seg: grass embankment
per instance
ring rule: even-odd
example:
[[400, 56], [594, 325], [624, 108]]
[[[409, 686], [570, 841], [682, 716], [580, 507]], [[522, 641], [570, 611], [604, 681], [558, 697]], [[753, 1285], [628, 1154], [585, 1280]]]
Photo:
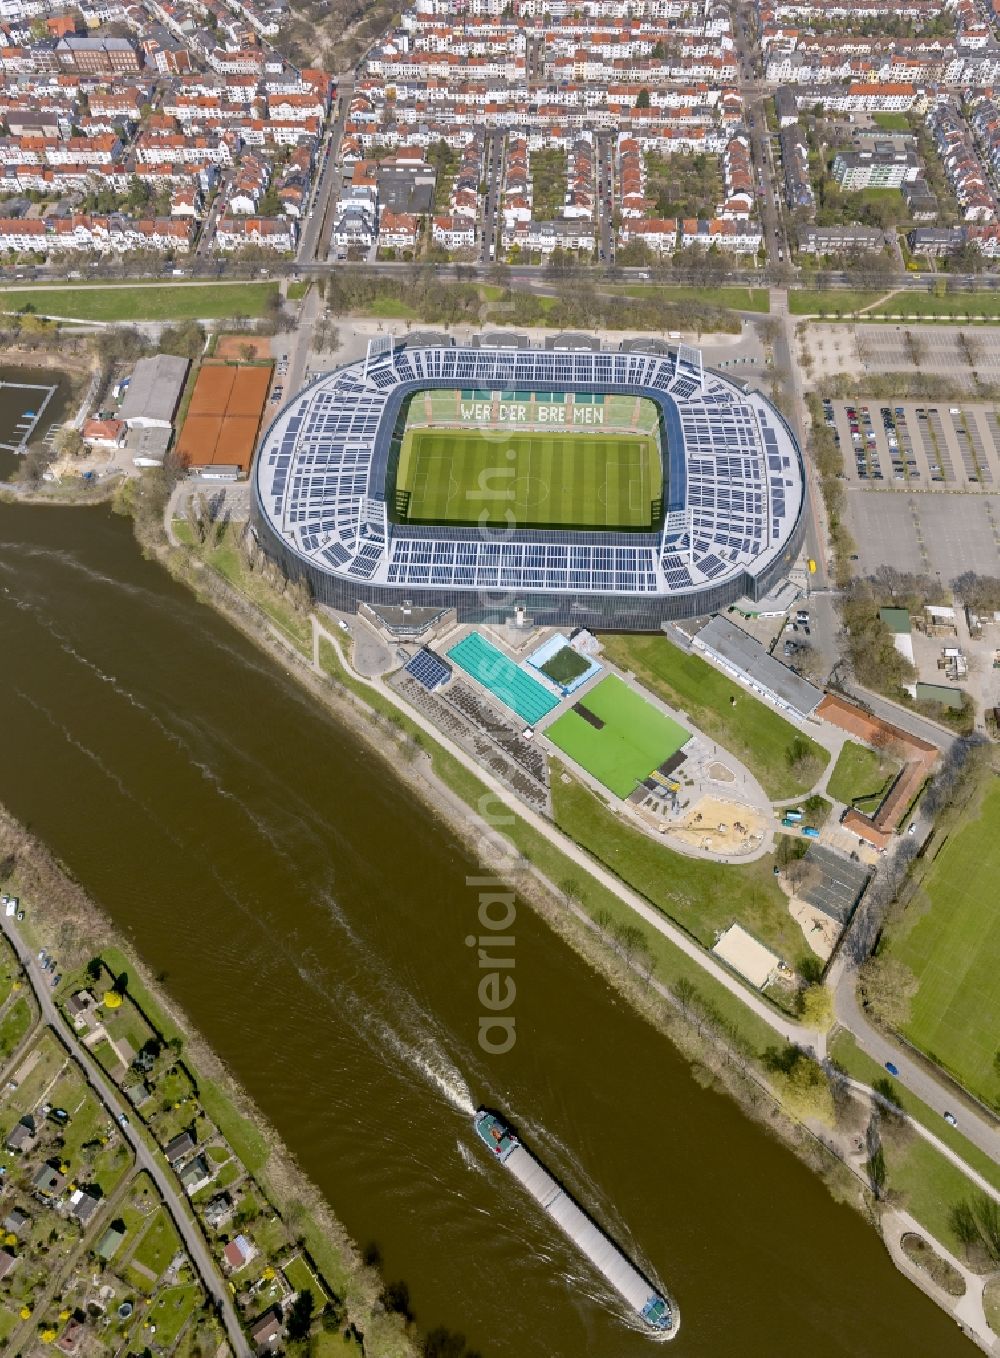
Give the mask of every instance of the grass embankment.
[[633, 671], [640, 682], [662, 699], [688, 716], [694, 725], [742, 761], [773, 800], [795, 797], [807, 792], [816, 783], [829, 760], [829, 753], [752, 695], [697, 655], [684, 653], [664, 636], [603, 635], [606, 656], [622, 669]]
[[[730, 1032], [738, 1032], [751, 1052], [759, 1057], [775, 1041], [773, 1029], [665, 937], [647, 925], [617, 895], [592, 878], [555, 845], [513, 811], [502, 833], [563, 895], [578, 902], [593, 921], [605, 917], [611, 928], [629, 926], [636, 928], [653, 963], [655, 977], [668, 986], [691, 985]], [[426, 751], [436, 776], [466, 804], [478, 811], [492, 797], [488, 788], [449, 752], [429, 737], [390, 701], [347, 673], [330, 645], [325, 640], [320, 643], [320, 664], [330, 677], [356, 695]], [[737, 879], [731, 882], [729, 890], [738, 892], [742, 883]]]
[[1000, 1105], [1000, 913], [996, 907], [1000, 860], [1000, 784], [989, 770], [961, 819], [947, 835], [900, 920], [889, 929], [882, 951], [909, 969], [918, 981], [902, 1031], [911, 1041], [978, 1097], [995, 1107]]
[[965, 1161], [973, 1169], [1000, 1191], [1000, 1166], [956, 1129], [945, 1123], [942, 1117], [916, 1095], [892, 1081], [883, 1067], [861, 1050], [851, 1034], [842, 1031], [837, 1033], [830, 1045], [830, 1056], [853, 1078], [870, 1085], [880, 1082], [888, 1082], [892, 1090], [892, 1098], [904, 1111], [931, 1131]]
[[573, 779], [568, 783], [556, 775], [551, 785], [555, 820], [561, 829], [702, 944], [711, 949], [719, 934], [736, 921], [792, 965], [808, 952], [801, 930], [790, 915], [785, 895], [775, 881], [772, 855], [738, 867], [679, 854], [617, 817], [598, 796]]
[[885, 755], [848, 739], [843, 747], [827, 784], [827, 789], [831, 797], [849, 806], [853, 805], [866, 814], [871, 814], [878, 808], [899, 771], [898, 763]]
[[264, 315], [279, 286], [276, 282], [242, 282], [181, 285], [123, 286], [40, 287], [22, 290], [0, 290], [0, 310], [16, 313], [27, 308], [40, 315], [106, 322], [129, 323], [137, 321], [171, 321], [224, 318], [239, 315], [256, 318]]

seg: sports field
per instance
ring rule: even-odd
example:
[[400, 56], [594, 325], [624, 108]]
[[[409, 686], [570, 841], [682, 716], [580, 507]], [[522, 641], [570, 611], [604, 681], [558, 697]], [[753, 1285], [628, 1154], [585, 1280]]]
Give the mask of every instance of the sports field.
[[1000, 787], [991, 776], [978, 815], [953, 830], [929, 870], [917, 899], [910, 905], [900, 927], [889, 935], [888, 952], [914, 971], [919, 983], [904, 1032], [915, 1044], [946, 1067], [974, 1093], [992, 1103], [1000, 1098], [1000, 1066], [996, 1063], [1000, 1044], [1000, 911], [997, 904], [997, 882], [1000, 877]]
[[544, 732], [554, 744], [621, 799], [629, 796], [639, 782], [684, 745], [691, 734], [661, 712], [617, 676], [611, 674], [588, 692], [580, 702], [560, 717]]
[[557, 527], [649, 530], [657, 517], [663, 487], [659, 454], [654, 437], [643, 434], [609, 434], [586, 431], [558, 432], [525, 432], [439, 429], [408, 429], [403, 438], [397, 474], [395, 501], [399, 517], [413, 523], [498, 525], [504, 527]]

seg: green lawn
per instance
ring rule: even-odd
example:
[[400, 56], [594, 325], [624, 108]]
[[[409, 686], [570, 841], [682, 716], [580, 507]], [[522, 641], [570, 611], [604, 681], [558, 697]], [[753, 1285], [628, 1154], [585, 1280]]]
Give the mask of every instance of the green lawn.
[[184, 1325], [203, 1299], [201, 1288], [196, 1283], [182, 1283], [162, 1291], [155, 1299], [148, 1312], [147, 1318], [156, 1326], [156, 1342], [158, 1348], [166, 1350], [173, 1344]]
[[438, 429], [409, 429], [404, 437], [396, 483], [396, 508], [410, 522], [532, 527], [546, 526], [647, 529], [652, 526], [654, 505], [659, 505], [662, 487], [659, 452], [654, 439], [644, 435], [598, 434], [590, 431], [518, 432]]
[[901, 1085], [891, 1080], [885, 1068], [862, 1051], [851, 1034], [841, 1029], [830, 1044], [830, 1055], [852, 1077], [871, 1086], [878, 1080], [889, 1080], [893, 1087], [895, 1101], [909, 1114], [928, 1128], [967, 1162], [969, 1166], [990, 1182], [1000, 1191], [1000, 1165], [972, 1143], [958, 1130], [945, 1123], [941, 1115]]
[[603, 725], [599, 727], [572, 707], [544, 732], [556, 745], [619, 797], [626, 798], [646, 776], [683, 746], [691, 734], [657, 709], [616, 675], [609, 675], [587, 693], [580, 705]]
[[918, 1135], [912, 1133], [905, 1147], [886, 1144], [887, 1186], [901, 1195], [906, 1209], [937, 1239], [959, 1258], [963, 1258], [963, 1247], [953, 1231], [950, 1220], [951, 1209], [958, 1203], [979, 1196], [980, 1190], [954, 1165]]
[[898, 773], [899, 764], [884, 755], [849, 739], [844, 744], [828, 783], [828, 791], [831, 797], [850, 806], [854, 805], [867, 814], [873, 813], [880, 804]]
[[652, 295], [669, 303], [697, 302], [703, 305], [735, 310], [769, 313], [770, 295], [768, 289], [730, 286], [700, 288], [651, 284], [629, 284], [624, 287], [625, 295], [637, 297], [648, 297]]
[[305, 1259], [301, 1255], [297, 1255], [286, 1264], [282, 1266], [282, 1271], [290, 1287], [297, 1292], [308, 1290], [312, 1292], [315, 1301], [318, 1306], [326, 1293], [315, 1277]]
[[843, 289], [815, 290], [804, 288], [789, 288], [788, 293], [789, 310], [791, 314], [804, 315], [823, 314], [834, 316], [840, 313], [847, 315], [879, 301], [886, 293]]
[[1000, 291], [942, 293], [939, 297], [935, 292], [905, 289], [889, 295], [888, 290], [878, 291], [789, 289], [789, 309], [792, 314], [803, 315], [849, 316], [866, 307], [865, 320], [882, 321], [887, 317], [915, 318], [934, 317], [976, 318], [994, 320], [1000, 318]]
[[14, 312], [27, 308], [41, 315], [111, 322], [131, 322], [139, 320], [172, 321], [227, 318], [239, 314], [250, 317], [265, 315], [269, 299], [276, 293], [278, 284], [271, 282], [242, 282], [230, 284], [185, 285], [37, 288], [16, 291], [0, 290], [0, 310]]
[[30, 1006], [26, 997], [20, 994], [6, 1010], [0, 1023], [0, 1056], [5, 1058], [13, 1053], [28, 1031], [32, 1018]]
[[556, 823], [571, 837], [709, 949], [720, 933], [736, 920], [792, 966], [809, 951], [801, 930], [788, 913], [787, 899], [774, 879], [771, 855], [745, 866], [733, 866], [681, 855], [624, 822], [609, 809], [598, 796], [573, 779], [568, 784], [558, 777], [552, 778], [552, 796]]
[[163, 1273], [181, 1246], [179, 1236], [165, 1209], [161, 1207], [152, 1217], [141, 1239], [132, 1256], [133, 1261], [148, 1269], [157, 1279]]
[[977, 1095], [991, 1103], [1000, 1102], [1000, 1070], [996, 1061], [1000, 1045], [1000, 911], [997, 907], [997, 882], [1000, 875], [1000, 783], [991, 776], [978, 809], [951, 832], [928, 871], [916, 899], [909, 906], [900, 925], [889, 934], [887, 949], [916, 974], [918, 987], [904, 1031], [912, 1041]]
[[887, 131], [905, 132], [909, 130], [909, 123], [905, 114], [901, 112], [877, 112], [872, 115], [873, 121], [878, 128]]
[[828, 752], [699, 656], [684, 653], [664, 636], [609, 634], [602, 637], [607, 657], [622, 669], [633, 671], [639, 680], [671, 706], [686, 714], [695, 726], [743, 761], [770, 797], [777, 799], [801, 795], [815, 784], [829, 760]]

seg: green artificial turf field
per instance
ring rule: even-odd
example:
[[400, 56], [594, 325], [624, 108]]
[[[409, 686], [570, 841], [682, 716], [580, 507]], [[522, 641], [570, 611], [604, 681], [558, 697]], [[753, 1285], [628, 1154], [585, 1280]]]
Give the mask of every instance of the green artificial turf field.
[[[626, 798], [641, 780], [683, 746], [691, 734], [657, 709], [615, 675], [610, 675], [588, 692], [581, 702], [562, 715], [545, 732], [555, 745], [619, 797]], [[603, 726], [599, 728], [576, 709], [581, 705]]]
[[545, 526], [647, 530], [653, 527], [662, 492], [662, 472], [655, 438], [641, 434], [601, 434], [583, 430], [570, 432], [524, 432], [440, 429], [407, 429], [403, 439], [396, 480], [396, 511], [407, 522], [535, 527]]
[[1000, 785], [993, 779], [982, 799], [979, 815], [965, 820], [947, 839], [924, 880], [920, 896], [910, 906], [900, 928], [890, 934], [887, 950], [914, 971], [919, 983], [904, 1032], [919, 1047], [941, 1063], [975, 1094], [991, 1102], [1000, 1099], [1000, 1066], [996, 1063], [1000, 1044], [1000, 911], [997, 907], [997, 881], [1000, 876]]

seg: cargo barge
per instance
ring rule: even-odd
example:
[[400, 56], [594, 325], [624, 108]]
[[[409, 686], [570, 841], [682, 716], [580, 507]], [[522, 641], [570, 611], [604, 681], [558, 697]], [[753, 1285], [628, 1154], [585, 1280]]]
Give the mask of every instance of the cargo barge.
[[494, 1156], [518, 1181], [624, 1299], [643, 1324], [663, 1338], [674, 1338], [679, 1328], [680, 1319], [678, 1309], [651, 1285], [613, 1242], [587, 1216], [537, 1159], [525, 1148], [510, 1127], [496, 1114], [481, 1108], [473, 1116], [475, 1131]]

